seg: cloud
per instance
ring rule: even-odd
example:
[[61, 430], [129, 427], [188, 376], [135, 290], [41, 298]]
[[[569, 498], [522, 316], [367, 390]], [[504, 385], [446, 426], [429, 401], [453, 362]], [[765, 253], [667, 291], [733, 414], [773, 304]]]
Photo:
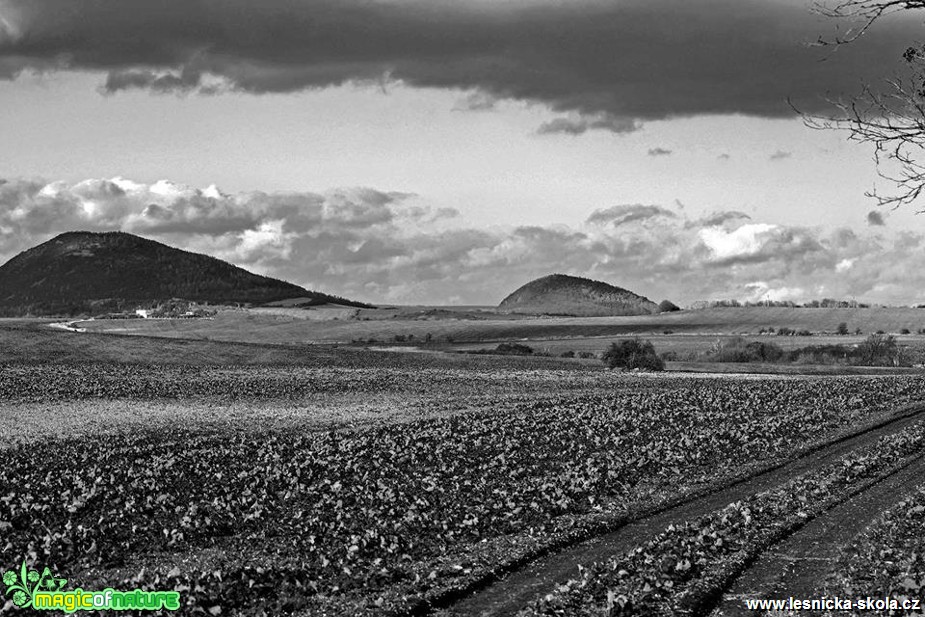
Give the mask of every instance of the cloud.
[[668, 156], [674, 153], [669, 149], [665, 149], [660, 147], [656, 147], [648, 150], [648, 156]]
[[599, 115], [595, 117], [557, 118], [543, 124], [536, 130], [539, 135], [557, 134], [580, 135], [590, 130], [606, 130], [618, 134], [627, 134], [641, 130], [642, 126], [640, 122], [627, 118], [617, 118], [604, 115]]
[[696, 220], [690, 223], [691, 226], [698, 227], [710, 227], [721, 226], [729, 221], [749, 220], [751, 216], [739, 211], [718, 211]]
[[846, 258], [837, 263], [835, 267], [836, 272], [840, 273], [845, 272], [851, 269], [854, 264], [855, 259], [850, 259]]
[[463, 97], [459, 99], [454, 107], [454, 111], [491, 111], [496, 109], [498, 101], [496, 97], [480, 91], [475, 91], [467, 94]]
[[790, 158], [792, 157], [792, 152], [779, 150], [770, 155], [769, 160], [774, 161], [778, 161]]
[[75, 230], [124, 230], [188, 250], [210, 254], [256, 272], [350, 298], [383, 303], [494, 303], [526, 280], [558, 271], [607, 281], [654, 298], [669, 298], [682, 305], [709, 298], [753, 299], [763, 297], [798, 300], [829, 297], [908, 303], [925, 303], [925, 233], [879, 229], [862, 232], [844, 228], [824, 230], [753, 220], [741, 212], [687, 213], [657, 205], [627, 204], [592, 211], [585, 221], [570, 225], [476, 228], [464, 225], [455, 210], [431, 207], [422, 195], [351, 186], [322, 192], [269, 193], [258, 191], [228, 194], [213, 186], [201, 189], [162, 180], [148, 185], [120, 177], [71, 183], [20, 179], [0, 181], [0, 262], [61, 232]]
[[873, 226], [885, 226], [885, 219], [884, 215], [880, 212], [875, 211], [871, 211], [867, 214], [866, 218], [868, 225]]
[[787, 97], [808, 113], [827, 109], [825, 94], [856, 93], [859, 83], [877, 81], [899, 62], [904, 48], [918, 37], [919, 23], [912, 10], [882, 22], [863, 39], [834, 53], [803, 44], [836, 31], [837, 22], [814, 17], [805, 0], [625, 0], [620, 2], [527, 0], [520, 2], [425, 0], [160, 0], [3, 0], [0, 4], [0, 76], [11, 78], [25, 70], [95, 71], [105, 75], [102, 86], [108, 93], [139, 88], [161, 93], [293, 92], [353, 83], [401, 82], [410, 86], [483, 93], [484, 97], [538, 102], [559, 113], [578, 116], [553, 121], [545, 130], [575, 134], [591, 129], [627, 131], [630, 120], [641, 121], [709, 114], [744, 114], [766, 117], [793, 116]]
[[761, 224], [747, 224], [730, 231], [712, 227], [700, 230], [700, 237], [716, 259], [722, 261], [751, 257], [759, 253], [767, 243], [770, 234], [778, 229], [777, 225]]
[[632, 205], [617, 205], [606, 209], [594, 211], [587, 219], [588, 224], [609, 224], [613, 226], [624, 225], [635, 222], [639, 222], [661, 217], [673, 218], [677, 215], [661, 206], [634, 204]]

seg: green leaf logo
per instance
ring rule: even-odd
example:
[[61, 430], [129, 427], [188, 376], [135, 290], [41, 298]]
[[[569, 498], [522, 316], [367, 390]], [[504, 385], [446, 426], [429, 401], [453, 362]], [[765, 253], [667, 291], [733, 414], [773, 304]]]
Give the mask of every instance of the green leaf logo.
[[21, 608], [27, 608], [32, 605], [34, 593], [43, 589], [60, 591], [66, 583], [67, 579], [56, 579], [49, 568], [44, 568], [41, 574], [37, 569], [29, 569], [24, 560], [18, 572], [9, 569], [3, 573], [2, 580], [6, 588], [5, 595], [12, 595], [13, 604]]

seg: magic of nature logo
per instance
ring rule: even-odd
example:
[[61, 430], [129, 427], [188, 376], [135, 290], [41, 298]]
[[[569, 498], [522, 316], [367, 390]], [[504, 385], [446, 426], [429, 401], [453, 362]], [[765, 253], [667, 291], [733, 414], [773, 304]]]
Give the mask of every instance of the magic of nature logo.
[[53, 575], [49, 568], [45, 567], [41, 572], [37, 569], [31, 569], [23, 562], [18, 572], [14, 570], [9, 570], [3, 573], [2, 580], [6, 588], [5, 595], [11, 598], [14, 605], [23, 609], [32, 609], [42, 611], [62, 611], [69, 614], [79, 611], [128, 610], [178, 610], [180, 606], [180, 593], [173, 591], [145, 591], [141, 590], [121, 591], [109, 588], [99, 591], [89, 591], [78, 588], [71, 590], [64, 590], [69, 580]]

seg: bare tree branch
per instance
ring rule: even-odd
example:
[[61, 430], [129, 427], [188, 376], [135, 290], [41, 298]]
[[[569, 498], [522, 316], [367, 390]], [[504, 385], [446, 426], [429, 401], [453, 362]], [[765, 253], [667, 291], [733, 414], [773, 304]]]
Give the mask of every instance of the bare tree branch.
[[[866, 85], [858, 96], [848, 99], [828, 99], [835, 111], [831, 116], [825, 117], [802, 114], [805, 124], [812, 129], [833, 129], [846, 130], [849, 134], [848, 140], [873, 145], [878, 174], [894, 186], [896, 190], [885, 195], [874, 190], [866, 194], [876, 199], [880, 205], [896, 208], [913, 203], [925, 193], [925, 47], [917, 45], [908, 48], [903, 55], [904, 64], [901, 75], [884, 80], [881, 89]], [[853, 42], [866, 33], [881, 18], [895, 12], [925, 8], [925, 0], [838, 0], [834, 2], [818, 2], [814, 11], [828, 17], [852, 20], [855, 24], [845, 35], [829, 40], [820, 39], [818, 45], [839, 45]]]
[[925, 0], [839, 0], [835, 2], [829, 2], [822, 0], [814, 3], [814, 12], [827, 17], [839, 19], [846, 19], [858, 22], [859, 25], [850, 28], [845, 35], [831, 39], [820, 38], [816, 44], [823, 45], [836, 45], [851, 42], [864, 35], [874, 24], [877, 20], [889, 14], [901, 11], [925, 8]]

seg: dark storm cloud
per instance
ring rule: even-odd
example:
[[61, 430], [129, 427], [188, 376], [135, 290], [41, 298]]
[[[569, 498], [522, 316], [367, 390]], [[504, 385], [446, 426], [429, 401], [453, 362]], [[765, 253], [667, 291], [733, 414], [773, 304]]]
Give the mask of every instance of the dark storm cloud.
[[879, 212], [875, 211], [870, 211], [867, 215], [866, 219], [868, 224], [872, 226], [885, 226], [885, 222], [883, 214]]
[[540, 102], [559, 112], [578, 115], [552, 120], [540, 132], [578, 134], [595, 128], [625, 133], [641, 121], [691, 115], [736, 113], [781, 118], [795, 113], [785, 101], [789, 97], [806, 112], [822, 110], [824, 94], [856, 93], [862, 80], [878, 80], [888, 68], [897, 65], [904, 47], [917, 38], [920, 23], [913, 17], [885, 22], [860, 41], [837, 51], [807, 47], [804, 43], [835, 32], [836, 23], [811, 15], [807, 0], [628, 0], [613, 3], [599, 0], [511, 2], [423, 0], [91, 0], [0, 0], [0, 76], [10, 77], [27, 68], [46, 70], [55, 67], [106, 72], [106, 91], [143, 88], [158, 92], [289, 92], [356, 82], [400, 81], [415, 86], [483, 92], [484, 101], [506, 98]]

